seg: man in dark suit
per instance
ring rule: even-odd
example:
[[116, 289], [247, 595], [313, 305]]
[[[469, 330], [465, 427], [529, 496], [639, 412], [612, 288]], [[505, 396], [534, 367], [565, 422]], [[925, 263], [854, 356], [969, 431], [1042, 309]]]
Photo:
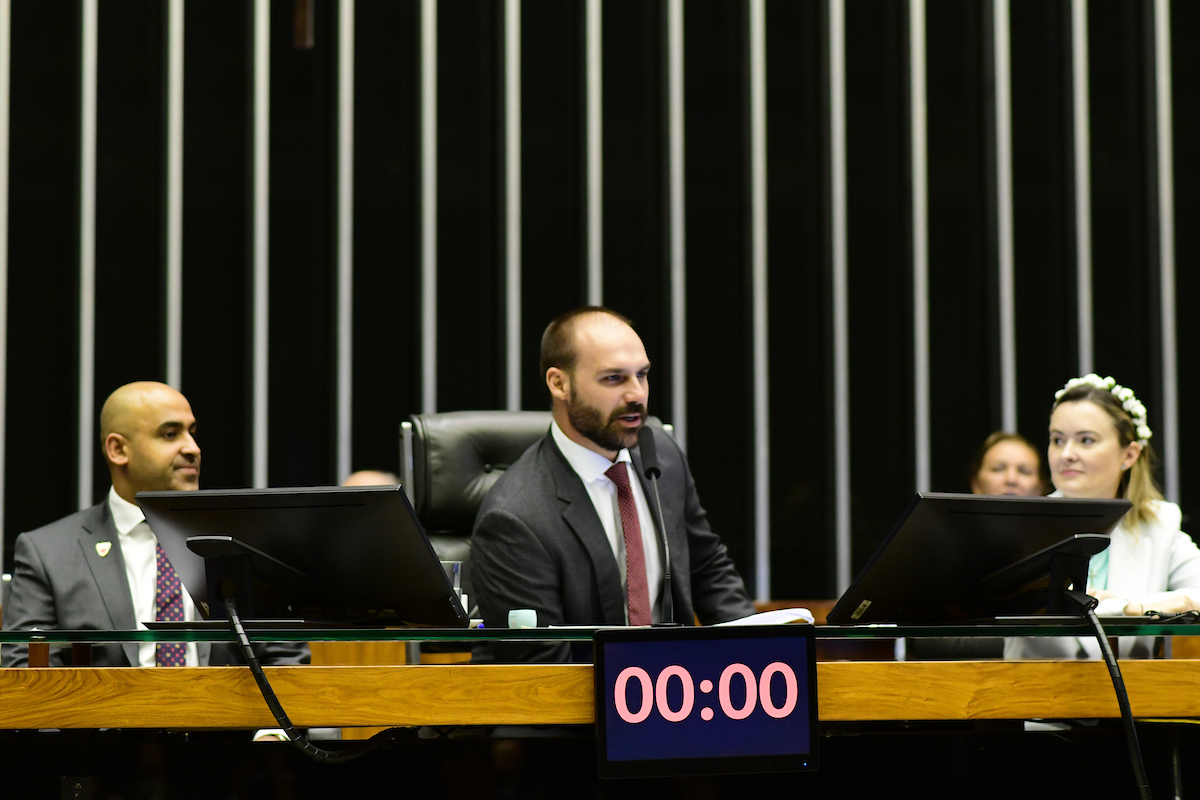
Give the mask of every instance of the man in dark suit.
[[[650, 624], [662, 620], [662, 554], [650, 510], [651, 487], [643, 472], [637, 437], [646, 420], [650, 364], [642, 342], [626, 318], [607, 309], [591, 307], [567, 313], [550, 324], [542, 338], [541, 369], [551, 396], [553, 420], [550, 431], [504, 474], [485, 498], [474, 525], [470, 568], [476, 596], [486, 627], [507, 627], [510, 609], [535, 610], [538, 626]], [[755, 609], [723, 544], [707, 523], [685, 456], [664, 431], [652, 428], [661, 472], [659, 487], [670, 550], [674, 620], [683, 624], [723, 622], [753, 614]], [[474, 660], [529, 661], [590, 660], [590, 648], [550, 642], [476, 647]]]
[[[112, 488], [103, 502], [17, 538], [10, 596], [3, 610], [3, 630], [134, 630], [140, 622], [165, 618], [156, 607], [172, 608], [177, 619], [196, 619], [190, 597], [180, 586], [136, 502], [137, 491], [198, 489], [201, 453], [195, 438], [196, 422], [188, 401], [177, 391], [161, 383], [139, 382], [120, 387], [104, 403], [100, 421], [102, 444], [112, 481]], [[241, 659], [233, 645], [201, 643], [180, 645], [126, 643], [93, 646], [93, 666], [209, 665], [237, 663]], [[272, 644], [258, 649], [259, 656], [269, 663], [308, 663], [308, 646]], [[26, 645], [6, 645], [0, 649], [0, 664], [6, 667], [26, 665], [28, 656]], [[52, 663], [62, 664], [64, 652], [52, 652]]]

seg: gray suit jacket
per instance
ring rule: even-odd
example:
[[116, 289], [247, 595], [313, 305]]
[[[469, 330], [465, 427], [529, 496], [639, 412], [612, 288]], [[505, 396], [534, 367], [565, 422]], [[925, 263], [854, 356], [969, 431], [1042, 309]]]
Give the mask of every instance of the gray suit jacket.
[[[475, 523], [469, 567], [476, 599], [486, 626], [506, 628], [509, 609], [529, 608], [537, 611], [539, 625], [625, 625], [624, 589], [613, 550], [583, 484], [548, 433], [502, 476], [483, 501]], [[668, 434], [653, 428], [662, 475], [658, 481], [670, 546], [675, 620], [688, 626], [696, 615], [704, 625], [749, 616], [756, 611], [723, 544], [709, 526], [684, 455]], [[476, 661], [547, 661], [590, 660], [590, 646], [572, 648], [551, 642], [476, 647]], [[654, 492], [643, 474], [640, 454], [635, 447], [630, 454], [652, 509]]]
[[[3, 612], [3, 630], [59, 629], [68, 630], [132, 630], [138, 627], [118, 535], [106, 499], [96, 506], [76, 513], [34, 531], [21, 534], [16, 541], [11, 593]], [[129, 666], [137, 663], [137, 643], [93, 645], [92, 666]], [[269, 664], [308, 663], [308, 645], [272, 644], [255, 647], [260, 658]], [[200, 665], [243, 663], [233, 644], [196, 643]], [[7, 667], [27, 665], [27, 645], [6, 645], [0, 648], [0, 665]], [[63, 652], [52, 647], [51, 664], [63, 664]], [[106, 555], [101, 557], [96, 545], [105, 542], [111, 543]]]

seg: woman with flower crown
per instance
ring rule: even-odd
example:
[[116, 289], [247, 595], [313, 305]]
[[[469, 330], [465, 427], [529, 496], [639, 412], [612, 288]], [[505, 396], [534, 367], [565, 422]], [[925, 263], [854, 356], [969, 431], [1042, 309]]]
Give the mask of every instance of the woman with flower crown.
[[[1096, 614], [1139, 616], [1150, 610], [1168, 613], [1200, 609], [1200, 549], [1182, 529], [1180, 507], [1164, 500], [1152, 476], [1153, 454], [1145, 408], [1130, 389], [1116, 384], [1115, 380], [1092, 374], [1071, 380], [1058, 393], [1051, 413], [1047, 462], [1057, 496], [1085, 498], [1127, 498], [1133, 506], [1112, 533], [1109, 547], [1091, 559], [1087, 591], [1100, 601]], [[1099, 645], [1091, 638], [1047, 637], [1006, 640], [1006, 658], [1100, 658]], [[1121, 637], [1119, 657], [1151, 657], [1153, 637]]]

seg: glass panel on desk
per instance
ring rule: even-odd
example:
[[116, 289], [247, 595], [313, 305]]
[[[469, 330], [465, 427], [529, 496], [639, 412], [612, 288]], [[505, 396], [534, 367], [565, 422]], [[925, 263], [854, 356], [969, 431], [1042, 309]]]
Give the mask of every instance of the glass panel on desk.
[[[481, 629], [399, 628], [339, 628], [297, 626], [282, 628], [251, 628], [247, 632], [251, 641], [490, 641], [513, 640], [548, 641], [591, 641], [595, 628]], [[1006, 622], [923, 625], [818, 626], [817, 637], [827, 639], [893, 639], [901, 637], [922, 637], [1071, 636], [1090, 635], [1090, 630], [1084, 620], [1047, 623], [1036, 623], [1026, 620]], [[54, 643], [165, 642], [179, 641], [198, 642], [232, 641], [232, 634], [222, 625], [163, 630], [103, 631], [0, 631], [0, 643], [50, 642]], [[1133, 617], [1103, 619], [1107, 632], [1115, 636], [1200, 636], [1200, 625], [1176, 622], [1156, 622]]]

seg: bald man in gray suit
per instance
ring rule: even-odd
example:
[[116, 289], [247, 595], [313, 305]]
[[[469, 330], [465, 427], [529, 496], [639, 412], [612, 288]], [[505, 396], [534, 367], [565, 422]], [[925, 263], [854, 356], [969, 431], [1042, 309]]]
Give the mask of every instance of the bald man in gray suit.
[[[155, 619], [156, 541], [136, 503], [137, 491], [198, 489], [201, 453], [195, 438], [196, 422], [189, 403], [179, 391], [158, 382], [137, 382], [120, 387], [107, 399], [100, 415], [102, 443], [113, 486], [104, 502], [22, 535], [16, 541], [11, 594], [2, 612], [3, 630], [136, 630], [139, 622]], [[92, 649], [92, 666], [155, 666], [155, 644], [130, 642], [121, 644], [97, 644]], [[184, 664], [209, 665], [240, 663], [240, 654], [234, 644], [187, 644]], [[308, 663], [308, 645], [272, 643], [255, 647], [260, 658], [271, 664]], [[27, 645], [0, 646], [0, 666], [26, 666], [28, 658]], [[63, 664], [63, 651], [52, 651], [51, 664]], [[183, 590], [181, 600], [192, 619], [191, 600]]]
[[[473, 532], [470, 568], [477, 601], [487, 627], [506, 627], [510, 609], [536, 610], [538, 625], [622, 625], [640, 622], [628, 589], [630, 574], [640, 572], [641, 562], [631, 562], [613, 466], [623, 467], [636, 510], [652, 622], [662, 620], [662, 557], [647, 499], [653, 495], [636, 444], [646, 419], [649, 363], [643, 343], [625, 317], [603, 308], [581, 308], [551, 322], [542, 339], [542, 369], [551, 396], [553, 420], [550, 431], [503, 475], [482, 503]], [[659, 486], [671, 558], [672, 595], [675, 621], [690, 625], [695, 615], [704, 625], [753, 615], [755, 609], [722, 542], [710, 529], [683, 452], [661, 429], [652, 428], [661, 472]], [[484, 645], [475, 648], [475, 661], [589, 661], [591, 646], [536, 642]]]

